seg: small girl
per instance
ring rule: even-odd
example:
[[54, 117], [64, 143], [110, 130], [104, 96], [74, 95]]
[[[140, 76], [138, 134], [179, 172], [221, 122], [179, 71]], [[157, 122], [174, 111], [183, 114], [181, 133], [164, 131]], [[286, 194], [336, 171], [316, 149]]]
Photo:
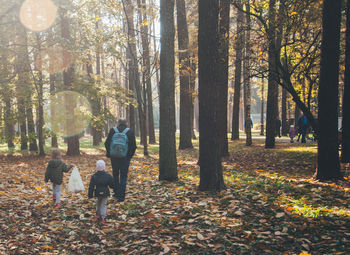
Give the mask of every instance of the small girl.
[[60, 150], [56, 149], [55, 148], [52, 152], [52, 159], [50, 160], [46, 169], [45, 178], [45, 182], [47, 182], [50, 180], [53, 184], [52, 183], [53, 191], [53, 199], [56, 203], [56, 207], [58, 207], [62, 204], [60, 202], [61, 190], [61, 185], [63, 181], [63, 173], [65, 172], [69, 172], [69, 170], [74, 166], [72, 165], [66, 165], [62, 159], [61, 160], [61, 155]]
[[110, 195], [109, 187], [113, 189], [114, 187], [114, 180], [112, 176], [108, 173], [105, 170], [105, 162], [102, 160], [98, 160], [96, 164], [96, 168], [97, 172], [91, 177], [89, 187], [88, 197], [91, 198], [95, 195], [96, 198], [97, 196], [96, 216], [101, 218], [101, 222], [103, 223], [105, 222], [107, 206], [107, 199]]
[[289, 131], [290, 142], [292, 143], [295, 141], [293, 140], [296, 135], [295, 128], [294, 130], [294, 125], [291, 125]]

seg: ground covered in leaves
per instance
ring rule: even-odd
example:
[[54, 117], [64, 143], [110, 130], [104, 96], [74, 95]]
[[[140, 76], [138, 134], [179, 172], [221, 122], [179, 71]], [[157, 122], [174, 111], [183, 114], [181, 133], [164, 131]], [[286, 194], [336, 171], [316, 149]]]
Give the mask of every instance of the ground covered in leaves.
[[[42, 158], [36, 156], [12, 155], [0, 155], [0, 254], [350, 254], [350, 184], [346, 175], [344, 180], [337, 183], [319, 183], [312, 180], [314, 171], [316, 147], [310, 144], [306, 145], [281, 143], [274, 150], [265, 150], [262, 143], [257, 141], [249, 149], [241, 142], [230, 143], [231, 156], [224, 161], [224, 173], [227, 189], [217, 194], [201, 192], [197, 190], [199, 182], [199, 167], [197, 163], [197, 149], [178, 152], [178, 161], [179, 181], [172, 183], [158, 182], [158, 161], [156, 153], [147, 158], [138, 153], [130, 165], [126, 202], [118, 203], [110, 197], [107, 211], [108, 217], [106, 224], [99, 223], [95, 218], [95, 199], [89, 200], [86, 193], [69, 194], [66, 185], [62, 186], [63, 196], [62, 206], [56, 210], [51, 199], [51, 185], [45, 184], [43, 180], [47, 162], [50, 157]], [[95, 172], [94, 168], [96, 160], [105, 159], [103, 150], [86, 150], [81, 157], [64, 157], [65, 162], [76, 164], [80, 170], [86, 189], [91, 175]], [[63, 182], [68, 183], [68, 173]], [[110, 164], [107, 160], [109, 173], [111, 171]]]

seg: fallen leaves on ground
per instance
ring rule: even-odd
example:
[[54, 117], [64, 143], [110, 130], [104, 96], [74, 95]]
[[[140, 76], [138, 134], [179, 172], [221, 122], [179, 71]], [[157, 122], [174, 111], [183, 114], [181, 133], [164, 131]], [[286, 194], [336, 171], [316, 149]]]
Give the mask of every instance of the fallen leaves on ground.
[[[199, 180], [199, 166], [197, 165], [196, 150], [178, 152], [179, 174], [179, 181], [172, 183], [158, 182], [158, 165], [156, 156], [145, 158], [138, 154], [133, 160], [129, 170], [126, 201], [120, 204], [110, 197], [107, 212], [108, 218], [105, 224], [99, 223], [95, 217], [95, 200], [82, 193], [72, 194], [68, 193], [67, 188], [69, 173], [65, 175], [62, 191], [62, 206], [56, 209], [52, 200], [51, 185], [43, 182], [45, 169], [49, 156], [42, 158], [34, 156], [1, 156], [0, 191], [0, 254], [265, 254], [345, 254], [350, 252], [350, 229], [349, 180], [337, 183], [320, 183], [312, 181], [312, 157], [306, 157], [302, 163], [295, 154], [278, 152], [279, 147], [275, 150], [265, 150], [258, 144], [250, 148], [243, 147], [243, 142], [230, 145], [233, 152], [231, 158], [224, 162], [224, 175], [227, 189], [216, 194], [197, 191]], [[102, 152], [97, 151], [93, 154], [87, 154], [77, 157], [64, 157], [65, 162], [77, 164], [86, 188], [93, 173], [95, 164], [98, 159], [104, 158]], [[107, 171], [111, 172], [110, 162], [105, 158], [108, 163]]]

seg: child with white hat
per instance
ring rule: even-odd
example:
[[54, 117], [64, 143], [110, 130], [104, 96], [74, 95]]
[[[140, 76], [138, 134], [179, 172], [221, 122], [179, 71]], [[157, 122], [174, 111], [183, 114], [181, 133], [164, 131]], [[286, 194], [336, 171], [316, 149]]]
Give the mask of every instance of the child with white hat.
[[112, 176], [108, 173], [105, 170], [106, 166], [104, 161], [102, 160], [98, 160], [96, 164], [96, 168], [97, 172], [91, 177], [89, 187], [88, 197], [91, 198], [94, 196], [97, 197], [96, 216], [100, 218], [101, 218], [101, 222], [103, 223], [105, 222], [107, 206], [107, 199], [110, 195], [109, 187], [113, 189], [114, 187], [114, 180]]

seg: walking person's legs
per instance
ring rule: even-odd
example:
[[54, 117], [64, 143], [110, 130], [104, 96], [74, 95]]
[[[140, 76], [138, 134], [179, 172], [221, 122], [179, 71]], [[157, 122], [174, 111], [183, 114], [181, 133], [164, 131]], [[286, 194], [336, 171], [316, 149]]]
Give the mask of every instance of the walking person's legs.
[[119, 201], [121, 202], [125, 200], [125, 195], [127, 180], [129, 164], [130, 164], [130, 160], [128, 159], [124, 159], [124, 163], [123, 161], [122, 164], [120, 178], [120, 192], [118, 198]]
[[120, 164], [119, 159], [111, 159], [112, 169], [113, 169], [114, 187], [114, 192], [113, 196], [118, 198], [120, 186]]
[[61, 185], [55, 184], [53, 182], [53, 197], [55, 198], [56, 202], [56, 206], [60, 206], [60, 202], [61, 190]]

